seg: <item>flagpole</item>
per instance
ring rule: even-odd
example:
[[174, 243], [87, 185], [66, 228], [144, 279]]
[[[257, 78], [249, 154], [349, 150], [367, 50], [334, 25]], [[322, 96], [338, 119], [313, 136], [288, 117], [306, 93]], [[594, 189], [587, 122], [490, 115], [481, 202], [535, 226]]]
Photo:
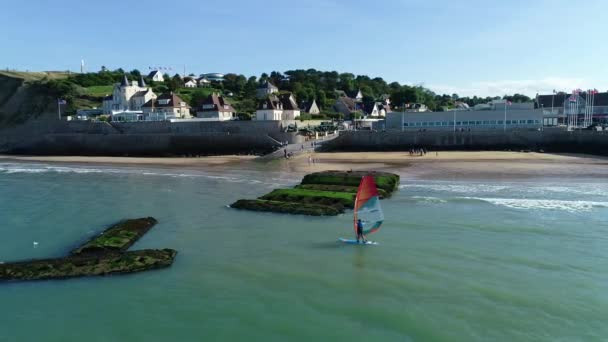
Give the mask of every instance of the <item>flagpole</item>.
[[59, 99], [57, 99], [58, 115], [58, 119], [61, 120], [60, 105]]

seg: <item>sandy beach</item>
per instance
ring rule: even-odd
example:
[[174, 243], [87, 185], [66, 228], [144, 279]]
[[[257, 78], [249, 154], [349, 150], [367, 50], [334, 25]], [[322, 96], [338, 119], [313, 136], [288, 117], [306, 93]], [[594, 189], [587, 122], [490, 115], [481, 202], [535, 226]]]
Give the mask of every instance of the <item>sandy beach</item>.
[[588, 155], [575, 155], [495, 151], [468, 152], [452, 151], [429, 152], [423, 156], [411, 156], [406, 152], [378, 152], [304, 153], [289, 159], [261, 159], [254, 156], [216, 156], [193, 158], [96, 157], [74, 156], [18, 156], [4, 155], [0, 156], [0, 162], [18, 162], [99, 165], [145, 166], [169, 168], [184, 168], [205, 170], [238, 168], [275, 169], [297, 173], [306, 173], [325, 170], [378, 170], [396, 172], [403, 176], [413, 178], [429, 178], [454, 179], [508, 177], [512, 178], [529, 177], [558, 177], [569, 178], [608, 177], [608, 158]]

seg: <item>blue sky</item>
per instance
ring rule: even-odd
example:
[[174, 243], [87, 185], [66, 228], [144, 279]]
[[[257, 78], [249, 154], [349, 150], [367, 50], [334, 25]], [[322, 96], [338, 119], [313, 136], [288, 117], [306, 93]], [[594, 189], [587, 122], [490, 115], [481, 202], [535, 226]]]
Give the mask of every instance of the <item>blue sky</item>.
[[88, 70], [97, 71], [101, 67], [147, 70], [149, 66], [167, 66], [181, 73], [185, 64], [187, 73], [232, 72], [259, 76], [262, 72], [281, 71], [297, 68], [351, 72], [408, 84], [421, 84], [439, 93], [486, 96], [517, 92], [533, 95], [537, 92], [595, 87], [602, 91], [608, 90], [608, 68], [604, 66], [608, 55], [605, 20], [608, 2], [601, 0], [580, 2], [556, 0], [455, 1], [441, 0], [322, 0], [308, 1], [264, 0], [204, 0], [142, 1], [120, 0], [91, 1], [55, 0], [22, 0], [6, 3], [0, 13], [0, 67], [24, 70], [78, 70], [81, 58], [85, 60]]

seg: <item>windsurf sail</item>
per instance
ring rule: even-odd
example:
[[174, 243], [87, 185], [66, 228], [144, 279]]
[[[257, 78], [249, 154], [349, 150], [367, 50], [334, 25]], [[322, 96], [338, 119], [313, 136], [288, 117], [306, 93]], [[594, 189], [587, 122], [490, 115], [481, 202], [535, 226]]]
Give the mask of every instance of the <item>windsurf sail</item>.
[[363, 177], [360, 183], [355, 200], [354, 213], [354, 229], [356, 234], [357, 228], [357, 220], [361, 218], [363, 226], [363, 233], [367, 235], [375, 232], [379, 229], [383, 222], [384, 218], [383, 212], [380, 205], [380, 200], [376, 185], [372, 176], [367, 175]]

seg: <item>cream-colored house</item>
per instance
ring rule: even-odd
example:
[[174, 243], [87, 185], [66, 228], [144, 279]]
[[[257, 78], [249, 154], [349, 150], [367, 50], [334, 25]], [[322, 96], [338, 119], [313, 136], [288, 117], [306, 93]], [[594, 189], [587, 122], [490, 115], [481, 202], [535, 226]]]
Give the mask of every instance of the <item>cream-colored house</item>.
[[139, 111], [146, 102], [156, 98], [156, 94], [151, 89], [147, 87], [142, 77], [137, 81], [130, 82], [125, 74], [123, 80], [119, 83], [115, 84], [112, 94], [104, 98], [102, 107], [104, 114], [112, 114], [112, 112], [123, 111]]
[[197, 87], [197, 82], [193, 80], [188, 80], [188, 81], [184, 83], [184, 87], [189, 88], [193, 88]]
[[256, 120], [267, 120], [278, 121], [282, 120], [283, 110], [283, 106], [279, 98], [274, 95], [269, 95], [263, 100], [259, 101], [258, 108], [256, 111]]
[[256, 120], [271, 120], [275, 121], [284, 120], [293, 120], [300, 117], [300, 110], [297, 105], [295, 98], [290, 92], [279, 96], [272, 94], [266, 97], [266, 99], [260, 100], [256, 114]]
[[197, 118], [204, 119], [210, 121], [223, 121], [234, 120], [236, 117], [234, 108], [230, 104], [225, 101], [223, 97], [215, 93], [211, 93], [199, 107], [196, 114]]
[[150, 120], [155, 121], [163, 118], [167, 119], [172, 118], [180, 118], [184, 119], [191, 118], [190, 107], [185, 101], [178, 96], [172, 93], [159, 95], [155, 100], [151, 100], [142, 106], [143, 113], [145, 114], [146, 120]]

